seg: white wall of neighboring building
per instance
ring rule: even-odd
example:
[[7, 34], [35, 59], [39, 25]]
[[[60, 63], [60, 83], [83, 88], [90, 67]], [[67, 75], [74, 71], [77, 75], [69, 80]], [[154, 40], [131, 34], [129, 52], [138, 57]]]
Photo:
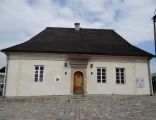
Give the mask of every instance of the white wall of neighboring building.
[[[63, 95], [72, 94], [71, 76], [71, 68], [68, 60], [69, 56], [68, 55], [58, 54], [28, 53], [12, 53], [9, 55], [8, 66], [7, 78], [6, 89], [6, 96], [25, 96], [48, 95]], [[90, 56], [90, 60], [89, 58], [86, 74], [87, 72], [86, 89], [87, 94], [124, 94], [131, 95], [150, 94], [149, 80], [148, 73], [147, 58], [135, 57], [100, 56]], [[106, 83], [97, 83], [96, 77], [97, 67], [106, 67], [107, 72], [107, 76]], [[35, 70], [34, 65], [44, 65], [44, 71], [43, 82], [34, 82], [34, 76]], [[115, 67], [121, 67], [125, 68], [125, 84], [116, 84], [116, 74]], [[144, 80], [144, 88], [136, 88], [136, 81], [138, 78]], [[60, 81], [56, 83], [55, 78], [55, 77], [60, 77]], [[64, 66], [65, 62], [67, 62], [67, 67]], [[93, 64], [92, 68], [89, 66]], [[91, 72], [93, 73], [91, 76]]]

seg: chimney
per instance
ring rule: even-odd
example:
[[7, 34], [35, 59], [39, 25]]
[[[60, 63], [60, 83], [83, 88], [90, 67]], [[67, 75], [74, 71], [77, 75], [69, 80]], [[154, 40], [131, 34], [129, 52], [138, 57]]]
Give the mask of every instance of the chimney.
[[75, 30], [78, 30], [76, 31], [80, 30], [80, 23], [75, 23]]

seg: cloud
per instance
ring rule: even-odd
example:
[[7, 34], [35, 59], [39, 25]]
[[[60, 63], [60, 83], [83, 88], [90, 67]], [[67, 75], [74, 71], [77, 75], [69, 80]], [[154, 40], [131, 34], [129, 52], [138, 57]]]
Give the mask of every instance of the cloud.
[[0, 9], [0, 40], [1, 46], [0, 44], [0, 49], [8, 47], [28, 40], [35, 35], [44, 29], [48, 26], [69, 27], [74, 27], [74, 22], [80, 22], [82, 27], [93, 28], [114, 29], [132, 44], [138, 44], [147, 41], [153, 41], [153, 24], [151, 19], [154, 13], [156, 2], [155, 0], [1, 0]]
[[[48, 26], [72, 27], [73, 27], [74, 22], [80, 22], [82, 27], [105, 28], [114, 29], [120, 34], [124, 37], [130, 42], [134, 44], [139, 43], [145, 41], [149, 41], [153, 39], [153, 28], [151, 18], [153, 14], [156, 4], [154, 1], [144, 0], [129, 0], [131, 1], [123, 0], [82, 0], [75, 0], [77, 1], [69, 0], [11, 0], [6, 0], [1, 2], [0, 7], [0, 17], [1, 15], [0, 24], [0, 41], [8, 41], [12, 43], [11, 41], [15, 41], [15, 45], [18, 42], [22, 42], [29, 39], [43, 29]], [[3, 46], [0, 47], [3, 48]]]

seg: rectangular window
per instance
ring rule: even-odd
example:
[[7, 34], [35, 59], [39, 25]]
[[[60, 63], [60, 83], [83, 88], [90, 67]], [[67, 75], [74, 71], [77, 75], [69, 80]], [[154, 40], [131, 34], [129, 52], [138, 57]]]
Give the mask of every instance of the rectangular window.
[[106, 83], [106, 68], [97, 68], [97, 83]]
[[116, 83], [119, 84], [124, 84], [125, 82], [125, 68], [116, 68]]
[[43, 80], [44, 66], [42, 65], [35, 65], [35, 70], [34, 81], [37, 82], [42, 82]]

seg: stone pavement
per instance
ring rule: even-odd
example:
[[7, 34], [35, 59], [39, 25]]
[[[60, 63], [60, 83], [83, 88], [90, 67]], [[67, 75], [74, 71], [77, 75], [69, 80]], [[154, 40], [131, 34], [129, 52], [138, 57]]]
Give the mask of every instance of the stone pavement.
[[92, 95], [78, 96], [69, 95], [65, 96], [53, 96], [31, 97], [16, 97], [4, 98], [0, 98], [0, 120], [156, 120], [156, 95], [152, 96], [139, 96], [105, 95]]

